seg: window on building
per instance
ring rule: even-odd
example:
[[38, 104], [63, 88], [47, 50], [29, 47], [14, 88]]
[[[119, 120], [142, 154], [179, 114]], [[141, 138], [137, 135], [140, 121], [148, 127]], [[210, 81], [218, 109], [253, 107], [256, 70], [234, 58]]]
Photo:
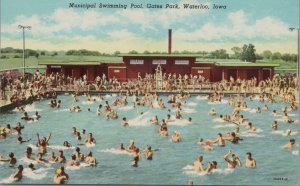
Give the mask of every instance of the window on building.
[[175, 60], [175, 65], [189, 65], [189, 60]]
[[166, 64], [166, 60], [153, 60], [152, 64], [154, 65], [158, 65], [158, 64], [162, 65]]
[[144, 60], [135, 59], [131, 59], [130, 62], [130, 64], [139, 65], [144, 64]]

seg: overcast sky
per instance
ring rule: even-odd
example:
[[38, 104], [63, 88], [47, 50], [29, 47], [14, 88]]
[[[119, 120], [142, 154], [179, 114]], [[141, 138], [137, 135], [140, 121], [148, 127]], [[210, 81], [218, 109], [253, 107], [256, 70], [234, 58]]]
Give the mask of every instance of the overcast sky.
[[[180, 5], [180, 9], [145, 9], [147, 3], [164, 5], [172, 0], [151, 0], [145, 1], [131, 0], [89, 0], [85, 1], [53, 0], [1, 0], [1, 47], [9, 47], [22, 48], [22, 31], [16, 27], [20, 24], [33, 26], [31, 30], [26, 32], [26, 47], [33, 49], [59, 50], [80, 49], [96, 50], [102, 52], [112, 53], [116, 51], [127, 52], [133, 49], [141, 52], [145, 50], [154, 51], [167, 51], [167, 32], [168, 28], [173, 28], [173, 50], [208, 51], [224, 48], [230, 53], [233, 46], [241, 46], [246, 43], [253, 43], [259, 53], [265, 50], [293, 53], [297, 53], [297, 33], [289, 31], [288, 27], [299, 27], [299, 0], [210, 0], [206, 1], [200, 0], [191, 0], [171, 1]], [[69, 2], [80, 3], [98, 3], [122, 4], [144, 4], [144, 9], [100, 9], [69, 8]], [[183, 4], [206, 4], [212, 7], [208, 10], [196, 10], [184, 9]], [[223, 10], [212, 9], [213, 4], [227, 5], [227, 9]]]

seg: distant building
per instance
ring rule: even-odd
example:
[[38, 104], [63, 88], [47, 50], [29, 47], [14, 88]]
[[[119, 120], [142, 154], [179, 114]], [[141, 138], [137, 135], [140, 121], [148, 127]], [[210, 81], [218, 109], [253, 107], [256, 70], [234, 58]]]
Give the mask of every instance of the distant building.
[[200, 75], [212, 82], [219, 81], [223, 79], [229, 80], [230, 77], [244, 79], [250, 79], [254, 77], [259, 81], [274, 77], [274, 67], [278, 67], [280, 64], [266, 63], [236, 62], [222, 62], [200, 61], [197, 54], [173, 54], [171, 50], [172, 48], [172, 30], [169, 30], [168, 49], [168, 54], [120, 54], [119, 57], [108, 57], [104, 56], [99, 60], [90, 60], [86, 61], [78, 60], [47, 62], [40, 62], [39, 65], [47, 65], [47, 74], [54, 72], [54, 73], [59, 72], [78, 78], [86, 74], [88, 81], [93, 81], [96, 77], [98, 75], [102, 76], [103, 72], [108, 78], [116, 78], [121, 81], [125, 81], [129, 79], [136, 79], [139, 72], [141, 77], [144, 77], [146, 73], [155, 73], [155, 69], [157, 65], [161, 65], [163, 73], [174, 73], [183, 75], [185, 74]]

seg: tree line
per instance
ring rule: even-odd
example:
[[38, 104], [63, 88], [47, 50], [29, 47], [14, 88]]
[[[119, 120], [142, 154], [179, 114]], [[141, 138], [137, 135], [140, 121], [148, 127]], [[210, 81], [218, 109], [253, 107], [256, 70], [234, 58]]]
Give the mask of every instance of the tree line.
[[[220, 49], [209, 52], [207, 51], [190, 51], [186, 50], [180, 51], [173, 51], [172, 54], [195, 54], [199, 55], [203, 58], [212, 59], [239, 59], [242, 61], [256, 62], [256, 60], [282, 60], [287, 62], [289, 61], [293, 62], [297, 62], [297, 54], [284, 53], [276, 52], [271, 52], [270, 50], [266, 50], [259, 54], [257, 53], [254, 45], [250, 43], [249, 45], [245, 44], [241, 47], [235, 46], [230, 49], [234, 54], [230, 54], [224, 49]], [[84, 49], [79, 50], [70, 50], [61, 53], [64, 55], [89, 56], [117, 56], [122, 52], [116, 51], [111, 54], [106, 53], [102, 53], [98, 51], [92, 51]], [[33, 50], [31, 49], [25, 49], [25, 58], [32, 56], [39, 58], [39, 56], [54, 56], [58, 55], [58, 52], [54, 51], [55, 52]], [[23, 49], [15, 49], [11, 47], [8, 47], [1, 49], [1, 54], [0, 59], [4, 59], [9, 57], [5, 53], [15, 53], [14, 58], [22, 58], [23, 53]], [[147, 50], [140, 54], [167, 54], [167, 52], [155, 51], [151, 52]], [[140, 52], [132, 50], [127, 53], [132, 54], [137, 54]]]

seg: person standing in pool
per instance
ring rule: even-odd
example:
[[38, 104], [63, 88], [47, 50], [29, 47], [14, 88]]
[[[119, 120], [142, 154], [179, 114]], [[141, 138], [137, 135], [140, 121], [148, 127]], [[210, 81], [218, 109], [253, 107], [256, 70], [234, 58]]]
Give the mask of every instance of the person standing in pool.
[[87, 139], [85, 141], [86, 144], [96, 144], [96, 141], [93, 137], [92, 133], [89, 133]]
[[198, 156], [194, 162], [194, 170], [197, 172], [204, 172], [205, 171], [203, 167], [202, 160], [203, 162], [203, 156]]
[[51, 137], [51, 133], [49, 133], [48, 138], [44, 139], [40, 139], [38, 132], [37, 134], [37, 139], [38, 143], [39, 151], [42, 155], [46, 154], [47, 150], [47, 146], [49, 141]]
[[290, 150], [294, 147], [295, 143], [295, 139], [290, 139], [288, 143], [285, 145], [284, 144], [284, 148]]
[[63, 152], [61, 149], [58, 153], [58, 154], [54, 161], [58, 163], [65, 163], [66, 161], [66, 159], [64, 155], [63, 156]]
[[22, 174], [24, 167], [23, 169], [23, 165], [19, 165], [16, 171], [13, 176], [14, 180], [16, 181], [20, 181], [22, 178]]
[[[228, 168], [232, 168], [233, 169], [237, 167], [241, 167], [241, 163], [238, 157], [238, 155], [237, 157], [234, 153], [233, 155], [231, 150], [229, 150], [228, 153], [227, 152], [224, 156], [224, 160], [228, 163]], [[228, 159], [228, 157], [231, 153], [232, 155], [232, 160]]]
[[8, 157], [9, 158], [5, 159], [0, 155], [0, 161], [7, 162], [8, 162], [10, 167], [14, 166], [17, 162], [17, 160], [14, 156], [14, 153], [10, 152], [8, 155]]
[[223, 138], [221, 133], [218, 133], [217, 139], [211, 143], [216, 143], [219, 145], [217, 146], [224, 147], [225, 147], [225, 140]]
[[66, 172], [65, 174], [64, 167], [62, 167], [60, 168], [55, 171], [55, 175], [53, 179], [53, 182], [56, 184], [64, 184], [68, 179], [69, 181], [69, 176]]
[[247, 155], [245, 165], [247, 166], [245, 167], [252, 168], [256, 168], [256, 162], [253, 158], [251, 152], [247, 152], [246, 155]]
[[204, 171], [208, 174], [213, 170], [217, 169], [217, 162], [215, 161], [211, 161], [213, 162], [209, 162], [206, 170]]
[[124, 127], [128, 126], [128, 122], [126, 118], [127, 117], [123, 117], [122, 122], [121, 123], [123, 127]]

